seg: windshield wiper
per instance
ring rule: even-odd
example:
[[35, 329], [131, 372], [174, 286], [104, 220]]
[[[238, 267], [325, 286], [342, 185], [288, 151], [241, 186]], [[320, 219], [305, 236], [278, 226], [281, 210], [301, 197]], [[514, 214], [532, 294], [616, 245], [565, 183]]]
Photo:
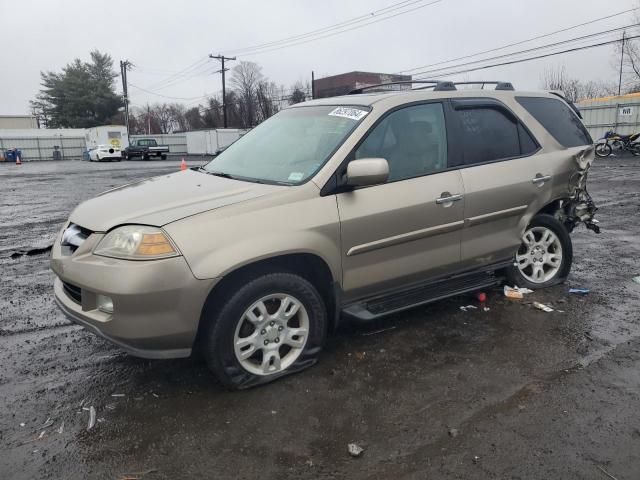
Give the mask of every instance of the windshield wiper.
[[229, 174], [224, 172], [210, 171], [207, 170], [201, 167], [200, 170], [201, 171], [210, 175], [231, 179], [235, 179], [235, 177]]

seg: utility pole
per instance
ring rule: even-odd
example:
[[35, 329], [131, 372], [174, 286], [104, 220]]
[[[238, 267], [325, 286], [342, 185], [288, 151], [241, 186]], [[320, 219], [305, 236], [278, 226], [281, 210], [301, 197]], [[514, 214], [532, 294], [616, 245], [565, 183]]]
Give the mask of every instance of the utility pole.
[[127, 136], [127, 143], [129, 143], [129, 137], [130, 133], [129, 128], [129, 104], [128, 93], [127, 70], [132, 64], [127, 60], [125, 61], [120, 61], [121, 74], [123, 87], [123, 91], [125, 114], [125, 121]]
[[626, 31], [623, 31], [622, 41], [620, 65], [619, 74], [618, 97], [619, 96], [621, 95], [621, 93], [622, 71], [623, 67], [624, 49], [625, 45], [625, 39]]
[[147, 106], [147, 110], [148, 128], [148, 133], [146, 134], [150, 135], [151, 133], [151, 124], [150, 107], [148, 102]]
[[225, 72], [229, 70], [225, 68], [225, 60], [229, 60], [233, 61], [236, 60], [236, 57], [226, 57], [220, 54], [216, 56], [210, 54], [209, 57], [215, 59], [221, 60], [221, 69], [220, 71], [222, 75], [222, 98], [223, 116], [223, 120], [224, 128], [227, 128], [227, 110], [226, 101], [225, 78]]

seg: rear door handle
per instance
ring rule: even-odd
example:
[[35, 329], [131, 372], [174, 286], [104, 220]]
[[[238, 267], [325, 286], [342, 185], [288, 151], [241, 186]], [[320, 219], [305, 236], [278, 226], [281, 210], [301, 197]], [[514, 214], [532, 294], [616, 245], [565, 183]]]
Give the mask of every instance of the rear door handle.
[[443, 192], [440, 197], [436, 199], [436, 204], [450, 204], [463, 198], [463, 194], [450, 194], [447, 192]]
[[541, 185], [548, 181], [552, 178], [550, 175], [543, 175], [539, 173], [531, 180], [533, 184], [540, 185]]

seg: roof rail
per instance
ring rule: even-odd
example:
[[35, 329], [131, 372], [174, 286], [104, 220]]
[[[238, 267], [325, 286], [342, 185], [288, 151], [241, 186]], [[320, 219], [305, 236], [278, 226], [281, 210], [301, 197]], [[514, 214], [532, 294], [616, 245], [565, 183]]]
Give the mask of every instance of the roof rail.
[[496, 85], [495, 90], [508, 90], [512, 91], [515, 90], [511, 82], [497, 81], [467, 81], [463, 82], [454, 82], [454, 85], [482, 85], [483, 90], [485, 85]]
[[402, 85], [425, 84], [428, 86], [420, 88], [434, 88], [434, 91], [443, 91], [456, 90], [455, 85], [451, 81], [433, 80], [408, 80], [404, 81], [396, 81], [378, 84], [364, 86], [350, 91], [347, 95], [360, 94], [365, 90], [393, 85]]

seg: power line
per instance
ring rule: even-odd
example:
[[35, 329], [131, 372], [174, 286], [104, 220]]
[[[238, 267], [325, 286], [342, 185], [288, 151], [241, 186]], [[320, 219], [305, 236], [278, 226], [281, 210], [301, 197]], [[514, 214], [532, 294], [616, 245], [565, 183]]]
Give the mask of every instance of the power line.
[[640, 24], [634, 24], [626, 26], [586, 35], [562, 41], [544, 45], [506, 54], [490, 57], [436, 69], [427, 70], [413, 74], [416, 75], [423, 75], [432, 76], [436, 73], [448, 70], [452, 68], [457, 68], [480, 63], [514, 56], [533, 52], [545, 49], [576, 42], [608, 34], [637, 26]]
[[[436, 75], [431, 78], [440, 78], [446, 76], [450, 76], [481, 70], [502, 66], [515, 64], [539, 59], [557, 55], [579, 51], [603, 46], [621, 42], [621, 39], [618, 39], [569, 49], [526, 58], [520, 59], [489, 65], [483, 66]], [[640, 38], [639, 34], [634, 36], [629, 36], [625, 37], [626, 41], [633, 39]]]
[[170, 96], [159, 94], [154, 92], [138, 86], [131, 83], [129, 83], [129, 85], [137, 89], [145, 92], [150, 94], [165, 98], [179, 100], [183, 100], [190, 101], [192, 100], [205, 98], [210, 95], [212, 94], [210, 93], [206, 94], [202, 96], [185, 98], [186, 97], [178, 97]]
[[632, 8], [605, 17], [601, 17], [589, 21], [537, 36], [520, 41], [508, 44], [498, 47], [455, 58], [421, 66], [403, 70], [395, 73], [407, 73], [424, 68], [427, 68], [469, 58], [488, 53], [519, 45], [543, 38], [551, 36], [584, 26], [622, 15], [638, 9], [636, 8]]
[[157, 89], [161, 85], [165, 83], [170, 81], [180, 74], [184, 74], [193, 70], [203, 67], [208, 61], [208, 57], [204, 56], [206, 57], [201, 58], [195, 62], [181, 70], [173, 74], [168, 76], [167, 78], [149, 86], [146, 88], [153, 89]]
[[442, 2], [443, 0], [435, 0], [426, 4], [417, 6], [417, 7], [402, 11], [393, 15], [389, 15], [372, 21], [340, 30], [335, 32], [296, 42], [274, 47], [275, 48], [260, 49], [239, 55], [243, 57], [257, 55], [292, 47], [327, 38], [344, 33], [387, 20]]
[[232, 50], [226, 50], [230, 53], [242, 53], [246, 51], [254, 50], [272, 46], [279, 44], [302, 39], [303, 38], [327, 32], [333, 30], [369, 19], [373, 16], [378, 15], [385, 11], [391, 11], [409, 6], [412, 4], [423, 2], [425, 0], [403, 0], [403, 1], [392, 4], [384, 8], [346, 20], [342, 22], [324, 27], [301, 34], [296, 35], [277, 40]]

